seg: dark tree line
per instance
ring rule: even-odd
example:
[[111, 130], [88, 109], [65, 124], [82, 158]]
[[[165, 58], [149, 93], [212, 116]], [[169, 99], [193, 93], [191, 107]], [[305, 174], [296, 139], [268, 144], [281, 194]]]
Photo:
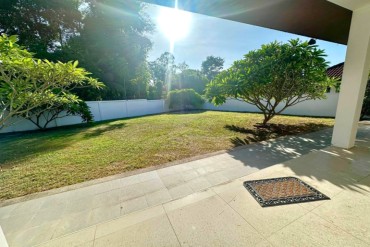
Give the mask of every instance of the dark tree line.
[[90, 71], [94, 77], [105, 83], [107, 87], [103, 90], [83, 89], [76, 91], [79, 96], [86, 100], [106, 99], [147, 98], [147, 85], [150, 79], [148, 67], [146, 63], [147, 54], [152, 45], [150, 39], [146, 37], [146, 33], [153, 31], [153, 24], [147, 15], [143, 12], [145, 5], [138, 1], [130, 0], [28, 0], [0, 0], [0, 31], [9, 35], [18, 35], [20, 44], [35, 54], [36, 58], [48, 59], [52, 61], [61, 61], [78, 60], [80, 65]]
[[223, 58], [211, 56], [204, 61], [200, 70], [190, 69], [185, 62], [176, 65], [174, 56], [166, 51], [156, 61], [147, 62], [148, 53], [152, 47], [151, 41], [146, 35], [154, 30], [154, 26], [150, 18], [145, 12], [145, 4], [139, 1], [131, 0], [10, 0], [0, 0], [0, 32], [9, 35], [17, 35], [19, 39], [18, 43], [34, 54], [36, 58], [66, 62], [72, 60], [78, 60], [80, 66], [91, 72], [91, 76], [104, 83], [107, 87], [98, 90], [91, 88], [74, 89], [74, 93], [84, 100], [107, 100], [145, 98], [154, 99], [161, 98], [173, 89], [192, 88], [199, 93], [203, 93], [206, 83], [214, 78], [223, 68]]
[[223, 58], [212, 56], [208, 56], [202, 63], [201, 70], [193, 69], [189, 68], [185, 61], [176, 65], [174, 55], [168, 52], [165, 52], [157, 59], [148, 63], [152, 79], [149, 86], [149, 93], [148, 97], [151, 99], [158, 99], [162, 97], [172, 90], [187, 89], [194, 89], [194, 91], [200, 94], [204, 94], [206, 85], [218, 74], [222, 71], [224, 62]]

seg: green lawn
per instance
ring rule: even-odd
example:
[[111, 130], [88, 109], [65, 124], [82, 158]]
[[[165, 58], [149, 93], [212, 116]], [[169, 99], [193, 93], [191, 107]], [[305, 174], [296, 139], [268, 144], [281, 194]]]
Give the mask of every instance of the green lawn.
[[193, 156], [231, 148], [235, 146], [288, 134], [293, 134], [312, 131], [333, 125], [334, 119], [280, 116], [273, 119], [270, 130], [255, 128], [255, 124], [262, 121], [262, 115], [258, 114], [223, 112], [202, 111], [183, 114], [165, 114], [77, 126], [73, 126], [40, 132], [0, 135], [0, 163], [1, 167], [0, 176], [0, 200], [2, 200], [94, 179], [144, 167], [153, 166]]

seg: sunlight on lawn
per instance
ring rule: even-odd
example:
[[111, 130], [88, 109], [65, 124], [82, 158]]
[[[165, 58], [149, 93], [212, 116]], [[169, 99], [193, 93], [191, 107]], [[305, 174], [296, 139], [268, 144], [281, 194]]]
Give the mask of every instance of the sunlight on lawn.
[[202, 111], [183, 114], [178, 113], [150, 116], [55, 129], [44, 132], [37, 132], [2, 136], [0, 144], [0, 162], [2, 169], [0, 179], [4, 185], [0, 193], [0, 199], [5, 199], [64, 186], [140, 168], [162, 164], [173, 161], [230, 148], [254, 142], [285, 135], [301, 133], [318, 130], [333, 125], [334, 119], [279, 116], [272, 120], [270, 129], [266, 130], [254, 127], [255, 124], [262, 121], [262, 115], [258, 114], [223, 112]]

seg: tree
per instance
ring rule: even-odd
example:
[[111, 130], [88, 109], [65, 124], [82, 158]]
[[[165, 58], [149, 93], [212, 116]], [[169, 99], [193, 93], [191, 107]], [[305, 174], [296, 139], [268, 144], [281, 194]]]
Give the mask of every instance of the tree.
[[68, 100], [77, 103], [79, 102], [77, 97], [70, 93], [70, 90], [77, 87], [87, 87], [102, 88], [103, 84], [90, 77], [88, 72], [82, 68], [77, 67], [78, 61], [63, 63], [54, 63], [47, 60], [34, 59], [31, 53], [21, 47], [16, 42], [18, 37], [14, 36], [9, 37], [4, 34], [0, 37], [0, 129], [9, 123], [10, 118], [16, 116], [30, 117], [34, 109], [47, 105], [52, 105], [56, 102], [64, 102]]
[[307, 100], [321, 99], [325, 97], [326, 87], [333, 85], [334, 81], [327, 77], [325, 72], [328, 65], [324, 57], [326, 56], [323, 50], [318, 49], [317, 45], [309, 45], [308, 42], [302, 42], [298, 39], [293, 39], [286, 43], [273, 42], [262, 46], [260, 49], [252, 51], [245, 55], [244, 59], [237, 61], [227, 70], [220, 73], [207, 87], [207, 96], [210, 101], [217, 105], [224, 103], [228, 97], [233, 98], [255, 105], [264, 115], [263, 126], [277, 114], [281, 114], [286, 108]]
[[[160, 98], [161, 98], [163, 91], [170, 91], [171, 89], [171, 83], [176, 71], [174, 70], [176, 69], [175, 62], [175, 58], [172, 54], [168, 52], [164, 52], [161, 56], [154, 61], [149, 62], [148, 64], [152, 79], [152, 86], [151, 90], [153, 94]], [[167, 87], [167, 90], [164, 88]]]
[[[83, 100], [120, 99], [128, 99], [140, 97], [145, 97], [149, 79], [138, 84], [138, 80], [143, 78], [139, 72], [148, 73], [148, 67], [142, 65], [146, 62], [147, 54], [151, 47], [151, 41], [147, 36], [153, 29], [153, 25], [150, 19], [143, 11], [146, 5], [141, 2], [134, 0], [8, 0], [0, 0], [0, 33], [4, 32], [9, 35], [15, 34], [19, 36], [20, 44], [35, 54], [36, 58], [45, 58], [55, 62], [59, 61], [66, 62], [72, 60], [78, 60], [81, 66], [91, 72], [94, 77], [106, 83], [107, 87], [103, 90], [97, 90], [93, 88], [76, 89], [74, 93], [78, 94]], [[138, 88], [146, 91], [135, 92]]]
[[200, 71], [192, 69], [186, 69], [177, 75], [173, 86], [174, 89], [193, 89], [199, 94], [204, 94], [204, 91], [206, 86], [209, 81], [208, 80]]
[[[90, 92], [80, 96], [90, 100], [100, 97], [104, 99], [130, 99], [144, 94], [136, 92], [138, 85], [138, 80], [141, 75], [138, 71], [147, 70], [146, 62], [147, 54], [152, 45], [151, 41], [146, 35], [153, 30], [153, 25], [150, 19], [143, 11], [145, 5], [139, 1], [131, 0], [87, 0], [87, 4], [85, 17], [83, 19], [83, 27], [78, 35], [70, 39], [63, 48], [63, 61], [74, 59], [78, 59], [81, 65], [92, 73], [92, 75], [105, 83], [107, 87], [103, 92]], [[150, 81], [142, 81], [145, 85], [145, 89]]]
[[53, 57], [53, 52], [61, 47], [69, 38], [77, 34], [81, 28], [82, 14], [78, 9], [83, 0], [65, 0], [61, 1], [55, 0], [42, 1], [38, 0], [0, 0], [0, 33], [4, 33], [9, 36], [14, 35], [18, 35], [19, 39], [19, 44], [25, 47], [30, 51], [36, 53], [38, 58], [47, 58], [49, 59]]
[[31, 122], [35, 125], [40, 129], [46, 129], [49, 124], [57, 119], [62, 118], [69, 116], [80, 116], [83, 122], [89, 122], [93, 121], [93, 117], [91, 112], [87, 104], [83, 101], [77, 98], [73, 95], [68, 95], [73, 97], [69, 100], [67, 96], [61, 99], [56, 98], [55, 100], [35, 108], [26, 113], [18, 115], [23, 117]]
[[210, 56], [208, 56], [205, 61], [202, 62], [201, 69], [202, 73], [209, 79], [207, 80], [213, 80], [217, 74], [219, 74], [223, 68], [224, 64], [224, 59], [220, 57]]
[[179, 72], [182, 72], [188, 69], [189, 69], [189, 65], [184, 61], [185, 62], [180, 63], [175, 67], [179, 70], [181, 71]]
[[134, 77], [135, 78], [131, 80], [132, 88], [132, 92], [129, 93], [133, 95], [133, 98], [138, 99], [146, 99], [147, 97], [149, 84], [151, 77], [147, 62], [143, 62], [137, 69], [136, 67], [136, 72]]

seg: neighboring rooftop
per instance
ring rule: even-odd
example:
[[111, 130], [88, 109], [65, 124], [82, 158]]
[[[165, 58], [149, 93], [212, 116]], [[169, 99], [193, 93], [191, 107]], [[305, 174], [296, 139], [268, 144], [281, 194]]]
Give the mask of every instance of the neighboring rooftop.
[[343, 70], [344, 66], [344, 62], [337, 64], [327, 69], [327, 72], [326, 72], [329, 77], [332, 77], [339, 78], [340, 81], [342, 78]]

